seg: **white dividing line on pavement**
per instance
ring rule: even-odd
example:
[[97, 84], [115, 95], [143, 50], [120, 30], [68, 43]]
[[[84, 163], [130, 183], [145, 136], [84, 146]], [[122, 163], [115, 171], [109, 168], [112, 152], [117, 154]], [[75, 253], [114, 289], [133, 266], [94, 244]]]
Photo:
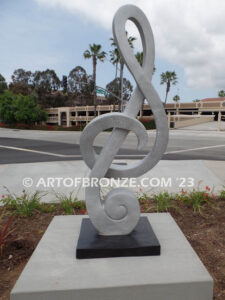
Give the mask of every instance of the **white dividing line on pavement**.
[[[35, 153], [39, 154], [52, 156], [66, 158], [70, 158], [68, 157], [75, 158], [82, 158], [82, 156], [78, 154], [79, 155], [67, 155], [41, 151], [23, 148], [8, 146], [0, 145], [0, 148], [2, 148], [20, 151]], [[215, 148], [224, 147], [225, 147], [225, 144], [221, 145], [218, 145], [210, 146], [195, 148], [188, 149], [178, 150], [173, 151], [165, 152], [165, 154], [169, 154], [182, 153], [186, 152], [202, 150]], [[144, 157], [147, 155], [143, 154], [119, 154], [115, 156], [118, 157], [125, 158], [134, 157]]]
[[181, 153], [185, 152], [194, 151], [208, 149], [223, 147], [225, 147], [225, 144], [221, 145], [218, 145], [210, 146], [195, 148], [188, 149], [178, 150], [166, 152], [164, 153], [166, 154]]
[[[52, 156], [59, 157], [70, 158], [68, 157], [75, 158], [82, 158], [82, 156], [78, 154], [79, 155], [66, 155], [60, 154], [49, 152], [47, 152], [35, 150], [24, 148], [15, 147], [9, 146], [0, 145], [0, 148], [3, 148], [8, 149], [21, 151], [35, 153], [39, 154]], [[117, 155], [117, 156], [126, 158], [127, 156], [130, 157], [134, 157], [138, 156], [143, 157], [146, 155], [135, 155], [137, 154], [129, 155], [123, 154], [121, 155]]]
[[29, 149], [16, 147], [8, 146], [6, 146], [0, 145], [0, 148], [2, 148], [14, 150], [20, 151], [29, 152], [40, 154], [53, 156], [60, 157], [74, 157], [74, 155], [66, 155], [54, 153], [41, 151]]

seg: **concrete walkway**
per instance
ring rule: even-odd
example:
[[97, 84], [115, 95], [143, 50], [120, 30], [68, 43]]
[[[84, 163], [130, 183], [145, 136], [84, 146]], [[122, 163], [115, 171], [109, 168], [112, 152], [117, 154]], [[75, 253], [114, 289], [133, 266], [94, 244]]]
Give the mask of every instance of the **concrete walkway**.
[[[59, 161], [57, 162], [29, 163], [21, 164], [0, 165], [0, 196], [7, 193], [4, 186], [8, 188], [10, 192], [19, 195], [24, 189], [30, 193], [39, 190], [49, 192], [42, 200], [50, 203], [57, 201], [56, 193], [69, 195], [70, 191], [81, 200], [85, 199], [84, 193], [85, 189], [82, 185], [82, 178], [88, 178], [89, 170], [83, 161]], [[136, 180], [136, 178], [129, 187], [137, 193], [141, 191], [151, 194], [166, 191], [173, 193], [177, 193], [182, 190], [205, 189], [206, 184], [212, 189], [214, 193], [219, 193], [225, 183], [225, 162], [195, 160], [175, 161], [171, 161], [162, 160], [150, 171]], [[120, 160], [115, 163], [134, 163], [134, 160]], [[101, 189], [104, 194], [114, 187], [105, 187]]]

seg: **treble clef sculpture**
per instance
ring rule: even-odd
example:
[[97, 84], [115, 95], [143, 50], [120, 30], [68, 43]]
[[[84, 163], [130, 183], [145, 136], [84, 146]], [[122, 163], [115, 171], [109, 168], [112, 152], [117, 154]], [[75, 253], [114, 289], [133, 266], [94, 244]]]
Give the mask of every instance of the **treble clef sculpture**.
[[[161, 158], [166, 149], [168, 141], [168, 131], [167, 118], [161, 101], [151, 82], [153, 72], [155, 47], [151, 27], [145, 15], [138, 7], [131, 5], [124, 5], [115, 14], [113, 22], [113, 35], [121, 56], [136, 81], [137, 86], [123, 113], [110, 113], [99, 116], [90, 122], [85, 128], [80, 139], [80, 147], [83, 158], [86, 163], [91, 170], [90, 175], [90, 179], [95, 178], [99, 179], [103, 177], [126, 178], [137, 177], [142, 175], [154, 167]], [[136, 197], [130, 190], [123, 188], [116, 188], [110, 191], [103, 200], [100, 195], [100, 186], [88, 186], [85, 193], [87, 210], [92, 223], [100, 235], [125, 235], [131, 233], [139, 221], [140, 215], [140, 210], [139, 203]], [[117, 165], [112, 162], [129, 131], [133, 131], [136, 135], [138, 140], [138, 145], [137, 149], [142, 149], [146, 144], [148, 140], [148, 136], [144, 126], [136, 118], [145, 98], [147, 100], [154, 115], [156, 126], [156, 137], [154, 145], [151, 151], [139, 162], [126, 166]], [[125, 30], [125, 24], [127, 20], [131, 20], [137, 27], [140, 33], [143, 47], [143, 64], [141, 67], [136, 59], [128, 42]], [[112, 132], [101, 152], [98, 156], [93, 147], [95, 137], [101, 132], [109, 128], [113, 128]]]

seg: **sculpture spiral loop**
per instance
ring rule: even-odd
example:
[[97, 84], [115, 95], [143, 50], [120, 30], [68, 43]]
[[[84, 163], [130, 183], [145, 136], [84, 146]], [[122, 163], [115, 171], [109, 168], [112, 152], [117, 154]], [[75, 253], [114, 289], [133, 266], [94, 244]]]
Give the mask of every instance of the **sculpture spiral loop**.
[[[80, 143], [80, 147], [83, 158], [86, 163], [91, 169], [90, 178], [115, 177], [115, 178], [130, 177], [138, 177], [154, 167], [161, 158], [166, 149], [168, 141], [168, 131], [167, 120], [163, 106], [160, 99], [151, 82], [154, 64], [154, 41], [152, 31], [149, 23], [143, 12], [135, 6], [131, 5], [125, 5], [116, 12], [113, 22], [113, 29], [114, 39], [125, 63], [135, 79], [137, 86], [123, 113], [111, 113], [103, 115], [95, 119], [86, 126], [81, 136]], [[138, 200], [131, 191], [123, 188], [117, 188], [109, 192], [103, 201], [101, 198], [99, 187], [86, 187], [86, 203], [89, 216], [93, 224], [100, 234], [105, 235], [117, 235], [128, 234], [135, 228], [140, 216], [140, 210]], [[147, 99], [154, 115], [157, 132], [155, 143], [153, 148], [143, 160], [128, 166], [124, 166], [112, 164], [113, 160], [129, 131], [133, 131], [136, 135], [138, 140], [138, 149], [142, 149], [146, 145], [148, 138], [147, 132], [144, 127], [136, 118], [144, 100]], [[131, 20], [136, 24], [141, 36], [143, 47], [143, 67], [139, 65], [129, 45], [125, 31], [125, 24], [127, 20]], [[93, 147], [93, 143], [96, 136], [101, 132], [110, 128], [114, 128], [106, 144], [98, 156]]]

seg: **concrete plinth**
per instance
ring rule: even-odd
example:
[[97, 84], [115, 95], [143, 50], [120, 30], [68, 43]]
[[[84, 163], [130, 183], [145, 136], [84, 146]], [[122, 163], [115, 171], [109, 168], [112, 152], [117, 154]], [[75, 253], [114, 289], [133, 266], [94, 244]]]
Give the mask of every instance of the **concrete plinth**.
[[139, 299], [146, 300], [213, 300], [213, 280], [173, 219], [167, 212], [159, 214], [146, 214], [161, 245], [161, 256], [127, 257], [75, 260], [75, 251], [83, 216], [58, 216], [54, 218], [18, 280], [11, 293], [11, 300], [127, 300], [135, 300]]

